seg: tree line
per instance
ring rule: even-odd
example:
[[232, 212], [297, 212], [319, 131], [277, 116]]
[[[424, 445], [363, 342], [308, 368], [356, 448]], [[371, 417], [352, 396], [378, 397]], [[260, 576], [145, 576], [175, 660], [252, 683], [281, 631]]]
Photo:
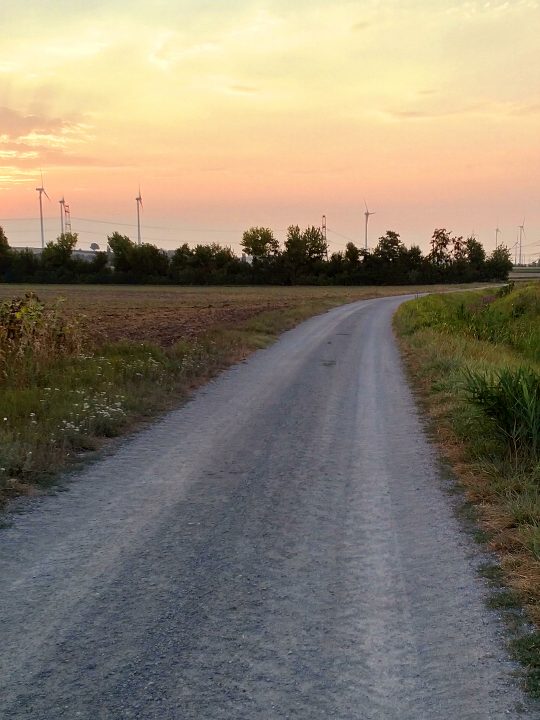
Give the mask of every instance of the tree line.
[[203, 285], [233, 284], [320, 285], [332, 284], [345, 285], [421, 284], [505, 280], [512, 266], [509, 249], [501, 245], [488, 256], [480, 242], [473, 236], [466, 238], [454, 236], [444, 228], [433, 231], [428, 254], [424, 254], [419, 246], [406, 247], [398, 233], [389, 230], [381, 237], [373, 250], [361, 249], [351, 242], [347, 243], [345, 250], [329, 254], [328, 245], [321, 229], [314, 226], [302, 229], [297, 224], [288, 228], [286, 239], [282, 248], [270, 227], [252, 227], [244, 232], [241, 242], [243, 256], [239, 257], [231, 248], [214, 243], [207, 245], [199, 244], [194, 247], [184, 244], [172, 252], [167, 252], [149, 243], [136, 244], [128, 236], [115, 232], [107, 238], [108, 252], [97, 252], [89, 259], [78, 257], [74, 252], [78, 239], [76, 233], [64, 233], [53, 242], [49, 242], [40, 254], [27, 250], [13, 250], [0, 226], [0, 281], [5, 282], [69, 283], [76, 282], [103, 283], [137, 283]]

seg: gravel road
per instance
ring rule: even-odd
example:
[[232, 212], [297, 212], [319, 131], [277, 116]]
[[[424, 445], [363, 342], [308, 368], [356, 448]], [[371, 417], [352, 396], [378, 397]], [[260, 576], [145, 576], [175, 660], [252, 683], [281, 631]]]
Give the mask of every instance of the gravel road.
[[391, 331], [391, 317], [402, 297], [354, 303], [310, 320], [201, 389], [189, 403], [126, 441], [113, 453], [79, 473], [67, 492], [42, 500], [0, 532], [0, 697], [2, 718], [44, 720], [122, 720], [270, 720], [286, 718], [306, 720], [481, 720], [524, 716], [540, 718], [519, 691], [498, 618], [484, 608], [485, 587], [477, 575], [478, 552], [460, 528], [405, 379]]

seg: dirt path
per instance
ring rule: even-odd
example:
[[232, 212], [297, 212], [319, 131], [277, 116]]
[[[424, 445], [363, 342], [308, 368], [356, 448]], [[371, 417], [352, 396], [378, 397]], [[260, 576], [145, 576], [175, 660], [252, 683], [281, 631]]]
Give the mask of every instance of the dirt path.
[[[92, 466], [64, 493], [45, 500], [0, 532], [1, 607], [0, 670], [1, 717], [17, 719], [266, 720], [286, 718], [306, 720], [475, 720], [516, 717], [524, 699], [516, 686], [496, 616], [483, 607], [484, 588], [475, 571], [476, 550], [460, 530], [405, 382], [391, 331], [391, 314], [402, 299], [391, 298], [348, 305], [309, 321], [209, 384], [187, 405], [123, 444], [118, 452]], [[538, 710], [528, 705], [526, 717], [540, 718]]]

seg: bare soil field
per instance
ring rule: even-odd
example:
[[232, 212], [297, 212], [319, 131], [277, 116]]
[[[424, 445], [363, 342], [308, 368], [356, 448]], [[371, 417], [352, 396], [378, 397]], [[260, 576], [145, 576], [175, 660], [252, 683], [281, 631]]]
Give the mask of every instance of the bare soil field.
[[86, 285], [0, 285], [0, 301], [32, 291], [43, 301], [51, 301], [63, 297], [65, 309], [79, 318], [89, 336], [99, 344], [124, 340], [153, 343], [163, 347], [169, 347], [179, 340], [194, 339], [217, 327], [232, 327], [263, 312], [285, 310], [302, 306], [311, 306], [321, 311], [330, 307], [357, 300], [416, 292], [441, 290], [438, 286], [416, 287], [298, 287], [196, 287], [174, 286], [108, 286]]

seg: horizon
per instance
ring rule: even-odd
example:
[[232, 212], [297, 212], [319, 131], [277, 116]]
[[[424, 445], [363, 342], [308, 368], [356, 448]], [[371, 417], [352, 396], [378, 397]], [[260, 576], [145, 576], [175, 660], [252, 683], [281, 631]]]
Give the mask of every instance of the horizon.
[[0, 221], [12, 246], [40, 247], [38, 196], [41, 169], [50, 204], [44, 199], [46, 242], [60, 234], [59, 199], [65, 195], [81, 250], [96, 241], [101, 247], [114, 229], [136, 239], [136, 196], [140, 183], [143, 199], [142, 240], [168, 249], [187, 244], [217, 242], [239, 251], [242, 232], [252, 226], [270, 226], [282, 243], [288, 225], [320, 226], [322, 215], [327, 215], [329, 251], [342, 250], [349, 241], [364, 247], [364, 199], [374, 214], [369, 221], [370, 247], [389, 229], [398, 232], [406, 245], [418, 244], [425, 252], [434, 229], [442, 226], [458, 236], [475, 235], [489, 252], [495, 247], [495, 228], [501, 228], [500, 243], [512, 248], [525, 217], [524, 256], [533, 259], [540, 257], [540, 158], [537, 38], [540, 31], [540, 3], [532, 0], [477, 2], [402, 2], [301, 0], [292, 7], [283, 0], [236, 0], [225, 7], [206, 2], [161, 0], [153, 9], [143, 2], [97, 1], [89, 9], [81, 2], [58, 2], [53, 9], [31, 0], [23, 7], [13, 2], [2, 22], [4, 39], [0, 53]]

